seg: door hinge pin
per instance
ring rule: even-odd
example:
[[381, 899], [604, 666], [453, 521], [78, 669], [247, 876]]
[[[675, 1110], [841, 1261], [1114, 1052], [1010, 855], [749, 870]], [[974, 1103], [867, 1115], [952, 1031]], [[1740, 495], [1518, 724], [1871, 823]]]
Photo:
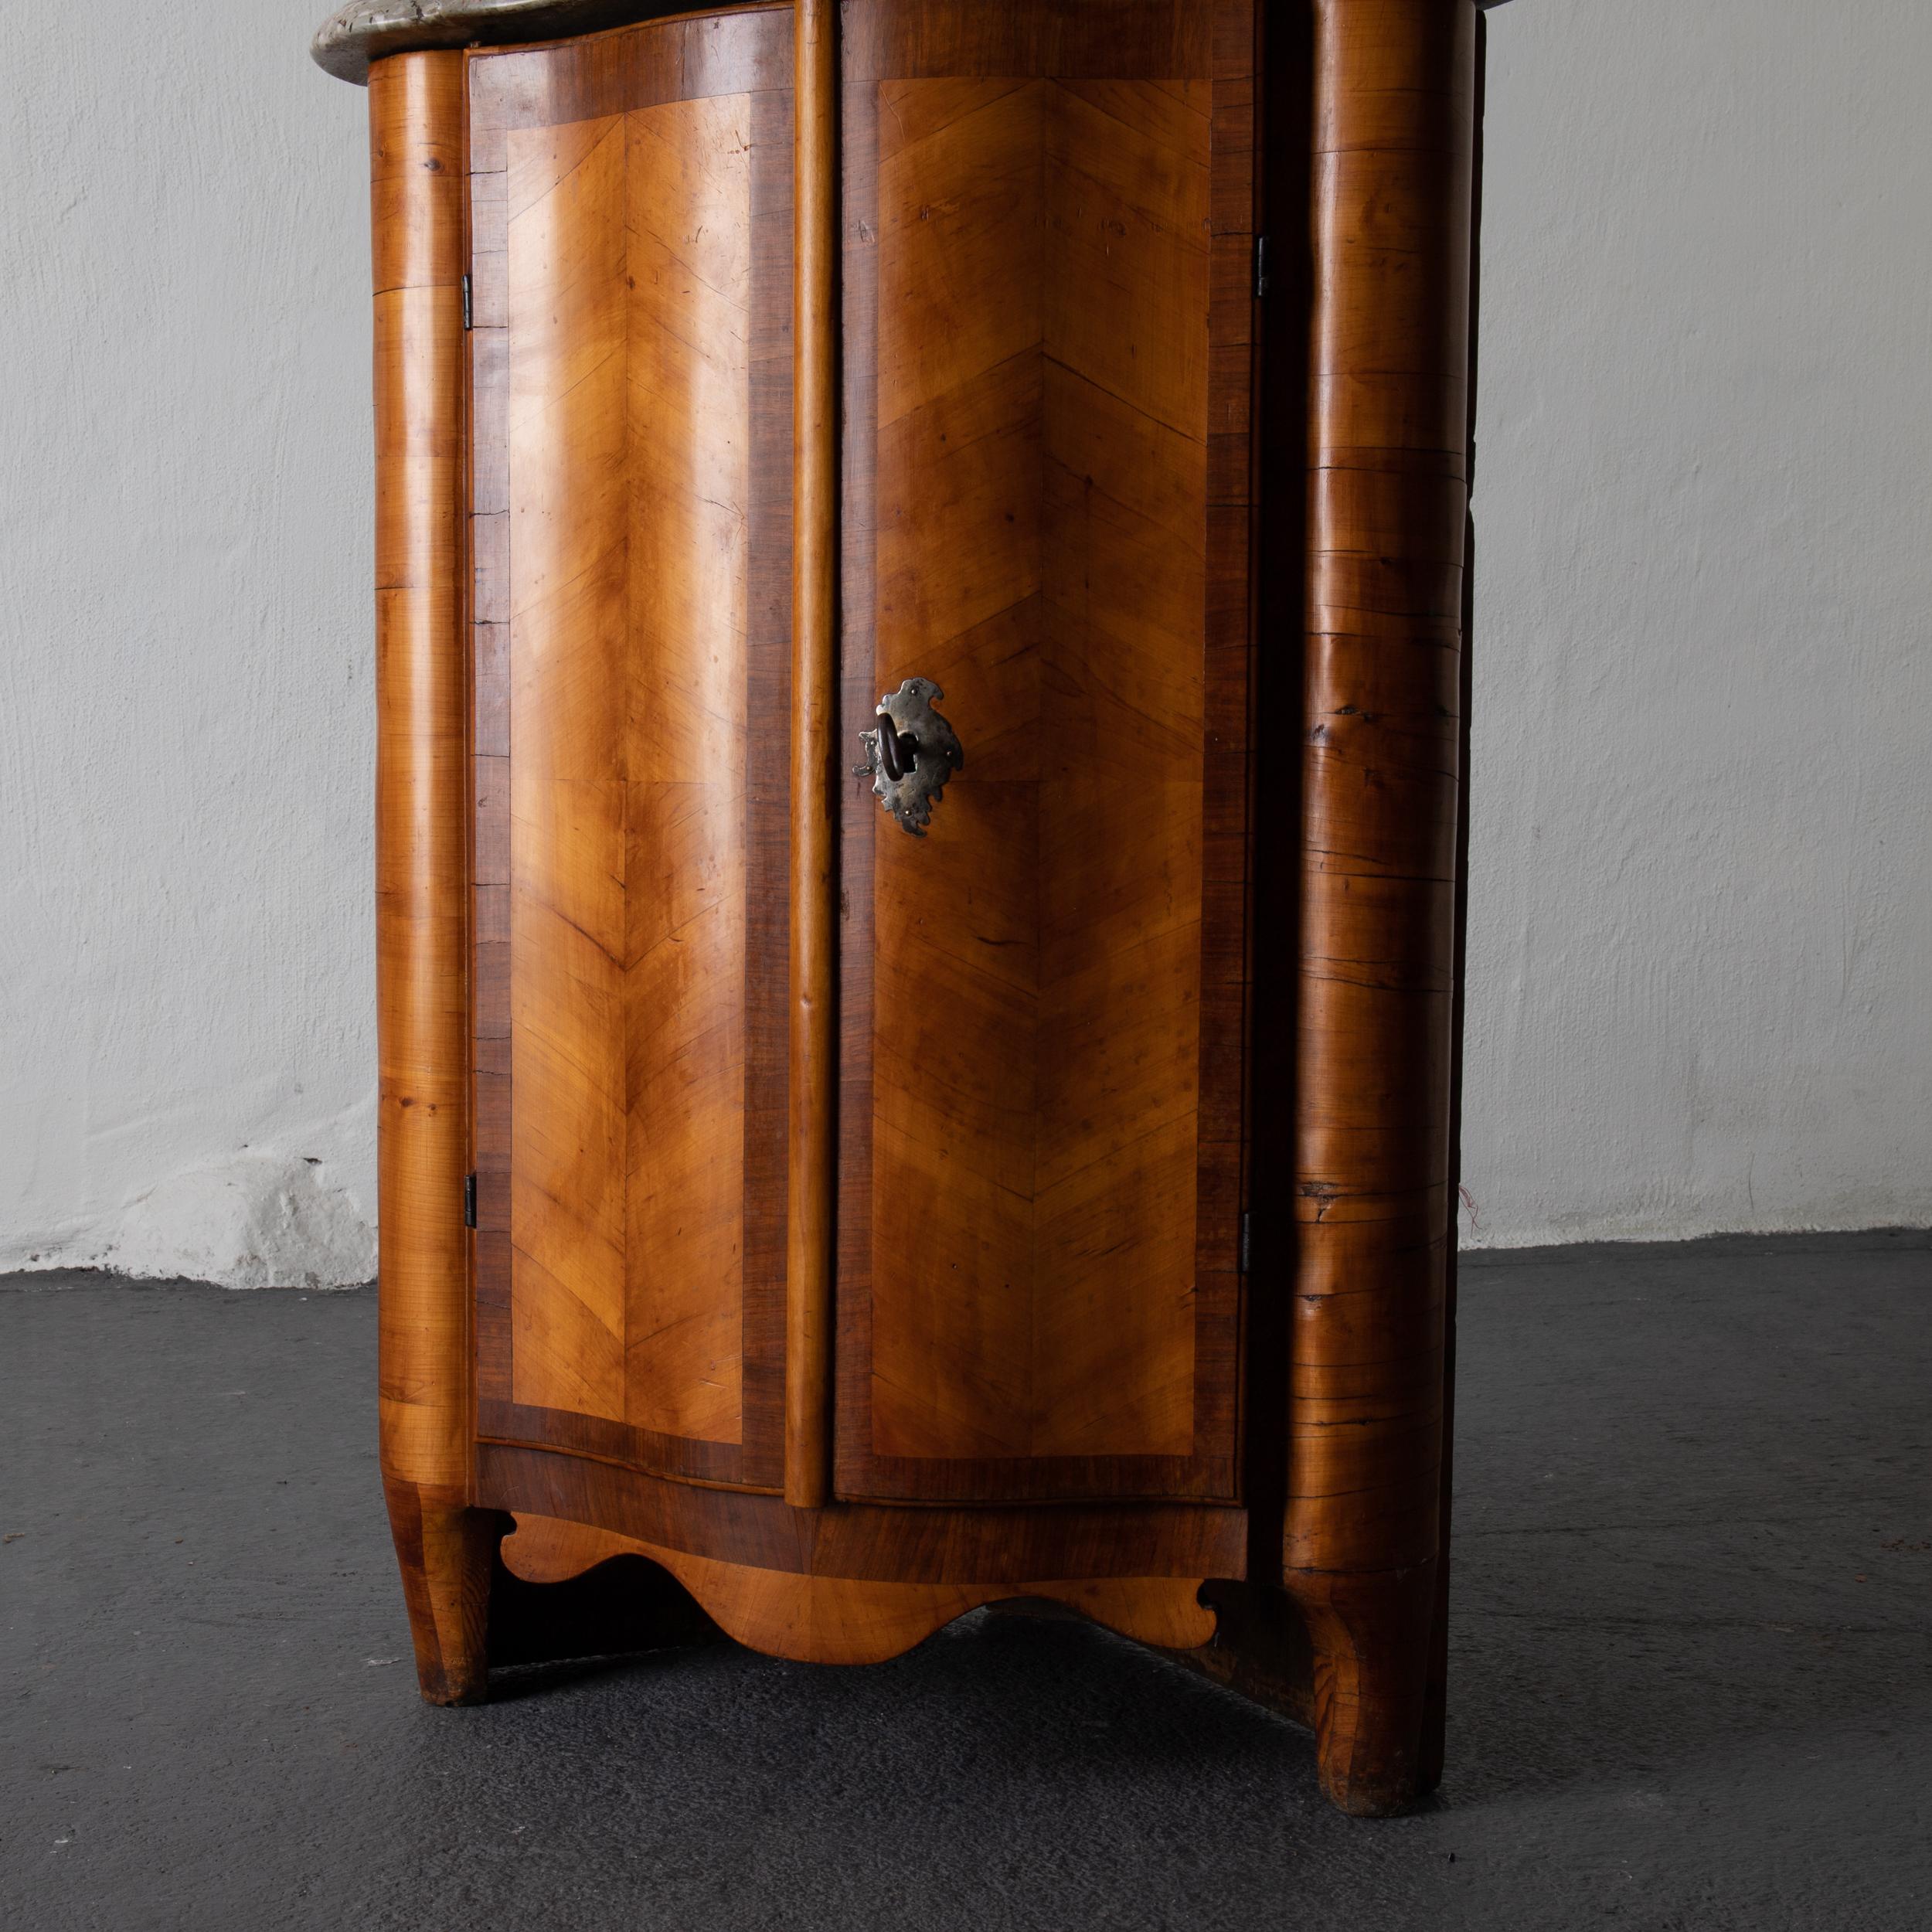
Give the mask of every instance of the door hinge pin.
[[1265, 298], [1269, 294], [1270, 283], [1270, 238], [1264, 234], [1255, 236], [1253, 249], [1253, 291], [1256, 300]]
[[1252, 1251], [1252, 1213], [1244, 1211], [1240, 1216], [1239, 1232], [1238, 1271], [1244, 1274], [1250, 1271]]
[[464, 1216], [465, 1227], [474, 1230], [478, 1226], [478, 1175], [473, 1172], [465, 1176], [464, 1184]]
[[467, 332], [473, 328], [473, 288], [471, 275], [465, 272], [461, 278], [463, 328]]

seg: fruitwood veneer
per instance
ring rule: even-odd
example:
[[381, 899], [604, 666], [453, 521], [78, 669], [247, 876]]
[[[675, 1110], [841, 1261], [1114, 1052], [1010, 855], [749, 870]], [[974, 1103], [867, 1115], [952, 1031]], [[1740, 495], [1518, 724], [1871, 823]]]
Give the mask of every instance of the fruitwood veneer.
[[881, 0], [847, 46], [846, 742], [866, 726], [877, 697], [916, 673], [946, 685], [969, 762], [923, 842], [906, 841], [856, 787], [845, 812], [838, 1487], [841, 1494], [912, 1500], [1238, 1495], [1236, 1413], [1245, 981], [1255, 9], [1243, 0], [1205, 4], [954, 9]]
[[464, 259], [463, 61], [458, 54], [416, 54], [380, 69], [370, 85], [376, 481], [376, 921], [378, 996], [380, 1325], [379, 1440], [383, 1477], [406, 1588], [421, 1689], [432, 1702], [471, 1702], [485, 1695], [485, 1631], [492, 1535], [488, 1517], [471, 1506], [471, 1322], [461, 1187], [468, 1162], [466, 738], [468, 672], [464, 586], [467, 383], [461, 284]]
[[1294, 1267], [1287, 1407], [1288, 1487], [1282, 1543], [1283, 1580], [1307, 1619], [1313, 1645], [1315, 1709], [1324, 1784], [1344, 1809], [1376, 1812], [1401, 1804], [1440, 1767], [1440, 1715], [1427, 1682], [1444, 1529], [1445, 1293], [1452, 1230], [1449, 1135], [1466, 469], [1475, 12], [1440, 0], [1317, 0], [1314, 43], [1313, 228], [1300, 929], [1294, 1134]]
[[[625, 1555], [659, 1564], [743, 1641], [820, 1662], [884, 1658], [977, 1604], [1029, 1597], [1068, 1604], [1315, 1725], [1325, 1786], [1350, 1811], [1399, 1809], [1440, 1772], [1450, 1213], [1475, 15], [1469, 0], [848, 0], [719, 7], [536, 46], [430, 51], [463, 26], [460, 0], [438, 0], [412, 51], [400, 18], [325, 35], [337, 70], [369, 64], [376, 284], [383, 1471], [427, 1697], [483, 1696], [492, 1562], [540, 1583]], [[849, 770], [883, 692], [930, 677], [967, 752], [923, 838], [906, 838]], [[1257, 301], [1256, 236], [1271, 236], [1274, 294]], [[479, 41], [516, 10], [476, 0]]]
[[841, 777], [838, 741], [838, 469], [837, 260], [838, 225], [838, 28], [833, 0], [798, 0], [794, 26], [798, 209], [794, 308], [798, 376], [794, 418], [798, 517], [794, 563], [794, 657], [792, 899], [791, 1108], [785, 1497], [798, 1507], [820, 1506], [829, 1501], [833, 1418], [832, 1362], [837, 1184], [837, 815]]
[[[782, 736], [790, 706], [791, 181], [787, 15], [774, 9], [470, 63], [477, 309], [478, 517], [507, 527], [477, 546], [478, 616], [509, 668], [478, 693], [478, 926], [508, 958], [478, 981], [479, 1430], [703, 1480], [776, 1486], [783, 1468], [788, 802]], [[762, 753], [747, 740], [759, 720], [777, 741]]]

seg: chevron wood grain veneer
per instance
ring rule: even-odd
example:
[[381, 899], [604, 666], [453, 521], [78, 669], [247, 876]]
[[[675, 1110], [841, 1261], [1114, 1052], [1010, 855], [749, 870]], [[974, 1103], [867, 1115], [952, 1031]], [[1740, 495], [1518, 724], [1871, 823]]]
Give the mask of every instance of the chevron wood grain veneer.
[[1325, 1787], [1351, 1811], [1396, 1810], [1440, 1776], [1447, 1555], [1454, 1036], [1475, 21], [1471, 0], [810, 0], [682, 11], [641, 0], [358, 0], [318, 36], [318, 59], [369, 87], [376, 267], [383, 1473], [427, 1698], [487, 1695], [492, 1581], [670, 1573], [730, 1636], [787, 1656], [854, 1664], [891, 1656], [978, 1605], [1046, 1598], [1156, 1646], [1313, 1726]]

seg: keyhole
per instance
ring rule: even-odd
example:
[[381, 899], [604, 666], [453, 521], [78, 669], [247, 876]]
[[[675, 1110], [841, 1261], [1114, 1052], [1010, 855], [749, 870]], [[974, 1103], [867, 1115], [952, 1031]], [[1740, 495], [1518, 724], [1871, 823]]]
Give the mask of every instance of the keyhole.
[[900, 735], [889, 713], [878, 713], [878, 740], [882, 766], [888, 779], [896, 783], [914, 770], [918, 748], [917, 738], [910, 734]]

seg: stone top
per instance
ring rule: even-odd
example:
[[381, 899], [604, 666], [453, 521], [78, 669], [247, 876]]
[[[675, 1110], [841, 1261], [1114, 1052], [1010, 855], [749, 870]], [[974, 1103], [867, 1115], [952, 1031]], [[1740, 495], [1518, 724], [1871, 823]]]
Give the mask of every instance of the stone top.
[[[371, 60], [404, 51], [563, 39], [692, 9], [696, 0], [349, 0], [319, 28], [311, 43], [311, 56], [327, 73], [356, 84], [366, 84]], [[1479, 9], [1502, 5], [1505, 0], [1475, 0]]]
[[689, 10], [692, 0], [349, 0], [320, 27], [311, 44], [311, 56], [326, 72], [355, 84], [366, 84], [371, 60], [400, 52], [560, 39]]

